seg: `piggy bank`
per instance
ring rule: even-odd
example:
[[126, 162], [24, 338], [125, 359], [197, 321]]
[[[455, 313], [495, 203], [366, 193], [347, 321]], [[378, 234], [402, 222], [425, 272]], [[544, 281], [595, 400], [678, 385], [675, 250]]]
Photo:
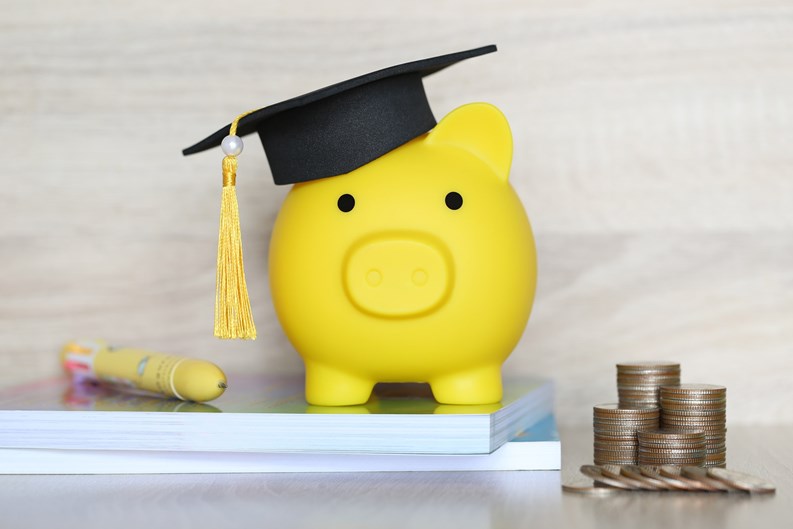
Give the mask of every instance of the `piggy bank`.
[[521, 338], [529, 317], [536, 285], [535, 248], [530, 224], [520, 200], [508, 180], [512, 156], [512, 136], [504, 115], [491, 104], [476, 103], [455, 109], [427, 133], [347, 174], [295, 184], [285, 199], [273, 228], [269, 258], [270, 285], [276, 313], [289, 340], [304, 360], [306, 371], [306, 399], [311, 405], [340, 406], [366, 403], [377, 382], [428, 382], [436, 401], [446, 404], [490, 404], [502, 399], [501, 366]]

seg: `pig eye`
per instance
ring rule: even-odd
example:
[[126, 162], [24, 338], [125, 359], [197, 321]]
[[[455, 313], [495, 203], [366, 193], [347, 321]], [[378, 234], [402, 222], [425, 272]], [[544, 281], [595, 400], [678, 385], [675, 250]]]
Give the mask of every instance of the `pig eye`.
[[353, 209], [355, 205], [355, 201], [354, 197], [350, 194], [343, 194], [338, 198], [337, 205], [340, 211], [345, 212], [349, 212]]
[[445, 199], [445, 203], [448, 208], [452, 210], [457, 210], [461, 208], [463, 203], [463, 197], [459, 193], [455, 192], [451, 192], [446, 195]]

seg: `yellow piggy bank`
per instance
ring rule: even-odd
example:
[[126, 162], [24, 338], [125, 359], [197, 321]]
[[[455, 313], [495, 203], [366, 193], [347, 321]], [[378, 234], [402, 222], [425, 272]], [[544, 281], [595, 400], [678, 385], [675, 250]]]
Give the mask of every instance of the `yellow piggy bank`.
[[447, 404], [488, 404], [502, 400], [501, 366], [518, 342], [529, 318], [536, 285], [536, 257], [531, 227], [521, 202], [508, 181], [512, 155], [512, 136], [504, 115], [492, 105], [477, 102], [456, 109], [425, 134], [347, 174], [297, 184], [289, 191], [275, 223], [270, 246], [270, 282], [276, 313], [289, 339], [306, 365], [306, 399], [310, 404], [332, 406], [366, 403], [376, 382], [428, 382], [437, 401]]

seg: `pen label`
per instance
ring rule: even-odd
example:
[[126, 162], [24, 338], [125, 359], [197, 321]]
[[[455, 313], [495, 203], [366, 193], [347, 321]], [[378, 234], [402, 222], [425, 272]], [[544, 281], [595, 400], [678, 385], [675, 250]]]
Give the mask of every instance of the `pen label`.
[[76, 375], [95, 376], [94, 365], [94, 361], [97, 353], [105, 347], [98, 342], [85, 340], [85, 341], [71, 342], [64, 347], [63, 354], [63, 364], [66, 370]]
[[177, 396], [172, 385], [172, 376], [175, 365], [183, 359], [177, 356], [163, 355], [158, 355], [155, 357], [151, 357], [147, 363], [149, 367], [150, 371], [154, 371], [153, 376], [153, 380], [156, 385], [157, 391], [169, 396]]
[[143, 377], [143, 376], [145, 369], [150, 357], [146, 355], [139, 363], [137, 369], [137, 373], [139, 377]]

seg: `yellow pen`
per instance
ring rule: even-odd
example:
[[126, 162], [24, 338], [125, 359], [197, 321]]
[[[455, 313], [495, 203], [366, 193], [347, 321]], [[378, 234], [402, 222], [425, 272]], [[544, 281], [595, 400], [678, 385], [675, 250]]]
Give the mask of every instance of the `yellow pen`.
[[131, 348], [112, 348], [104, 340], [80, 340], [65, 344], [61, 352], [61, 361], [66, 371], [73, 375], [91, 378], [121, 386], [155, 393], [184, 400], [199, 402], [209, 401], [221, 396], [227, 387], [226, 376], [218, 366], [210, 362]]

